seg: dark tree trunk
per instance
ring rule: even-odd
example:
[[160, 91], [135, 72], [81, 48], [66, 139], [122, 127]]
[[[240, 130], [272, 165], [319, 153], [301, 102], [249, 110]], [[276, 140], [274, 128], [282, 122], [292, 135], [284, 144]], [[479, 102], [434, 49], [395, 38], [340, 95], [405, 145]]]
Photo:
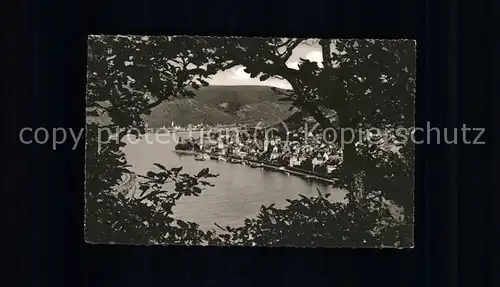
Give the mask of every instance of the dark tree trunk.
[[354, 176], [358, 173], [363, 170], [361, 159], [362, 159], [359, 155], [354, 144], [355, 143], [343, 143], [343, 160], [342, 169], [344, 184], [352, 187], [354, 184]]

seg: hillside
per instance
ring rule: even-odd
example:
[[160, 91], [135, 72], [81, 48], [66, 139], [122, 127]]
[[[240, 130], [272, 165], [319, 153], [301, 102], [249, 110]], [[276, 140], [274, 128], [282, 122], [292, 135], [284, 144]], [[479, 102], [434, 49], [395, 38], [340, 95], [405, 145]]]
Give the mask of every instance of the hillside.
[[154, 108], [149, 116], [144, 116], [145, 122], [151, 127], [169, 126], [172, 121], [179, 125], [183, 125], [204, 123], [213, 125], [218, 123], [222, 124], [241, 123], [253, 124], [262, 121], [269, 124], [277, 123], [291, 116], [294, 112], [289, 110], [291, 102], [279, 101], [282, 96], [278, 96], [270, 87], [264, 86], [211, 86], [193, 90], [195, 94], [194, 98], [177, 99], [173, 101], [164, 102]]

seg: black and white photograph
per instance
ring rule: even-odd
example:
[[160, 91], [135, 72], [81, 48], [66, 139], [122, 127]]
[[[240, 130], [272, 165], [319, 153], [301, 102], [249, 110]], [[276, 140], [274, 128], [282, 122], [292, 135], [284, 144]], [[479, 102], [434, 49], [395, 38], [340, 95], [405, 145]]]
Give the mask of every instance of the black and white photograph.
[[408, 248], [414, 247], [414, 182], [416, 58], [416, 41], [409, 39], [344, 39], [123, 35], [90, 35], [88, 41], [86, 104], [85, 218], [85, 242], [104, 244], [243, 246], [257, 247]]

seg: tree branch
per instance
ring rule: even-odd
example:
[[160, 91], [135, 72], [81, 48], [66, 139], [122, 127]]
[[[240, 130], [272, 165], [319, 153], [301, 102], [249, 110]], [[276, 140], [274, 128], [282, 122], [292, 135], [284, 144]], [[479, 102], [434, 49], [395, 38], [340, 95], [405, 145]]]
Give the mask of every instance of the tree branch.
[[286, 62], [290, 57], [293, 51], [302, 41], [302, 39], [295, 39], [296, 41], [290, 45], [287, 44], [288, 47], [282, 58], [283, 61], [286, 66]]
[[294, 92], [288, 93], [285, 92], [280, 89], [275, 87], [271, 87], [271, 91], [272, 89], [274, 93], [275, 92], [276, 95], [283, 95], [289, 98], [292, 98], [296, 96], [296, 94]]
[[236, 66], [242, 65], [241, 64], [235, 61], [233, 61], [233, 62], [227, 65], [228, 66], [224, 66], [220, 69], [223, 70], [228, 70]]
[[325, 39], [321, 39], [319, 42], [322, 48], [323, 60], [323, 66], [326, 68], [332, 68], [332, 61], [330, 43], [331, 45], [331, 40]]
[[144, 109], [142, 109], [141, 114], [142, 114], [146, 111], [151, 109], [155, 107], [167, 99], [166, 97], [158, 97], [158, 99], [144, 107]]

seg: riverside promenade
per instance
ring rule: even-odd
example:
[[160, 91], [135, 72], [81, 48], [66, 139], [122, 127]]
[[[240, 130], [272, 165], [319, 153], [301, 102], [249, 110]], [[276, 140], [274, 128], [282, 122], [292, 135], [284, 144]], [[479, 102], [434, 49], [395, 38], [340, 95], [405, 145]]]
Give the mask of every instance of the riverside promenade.
[[[339, 180], [335, 178], [326, 178], [321, 174], [315, 173], [311, 171], [294, 168], [287, 167], [277, 164], [265, 161], [258, 160], [246, 158], [243, 159], [244, 160], [252, 163], [256, 163], [269, 170], [286, 173], [304, 178], [310, 180], [314, 180], [331, 183], [335, 183]], [[173, 150], [177, 153], [183, 155], [196, 155], [201, 154], [201, 152], [180, 150]], [[230, 159], [243, 160], [239, 157], [233, 156], [227, 156], [226, 154], [226, 158]], [[217, 156], [219, 155], [213, 154], [207, 154], [210, 156]]]

